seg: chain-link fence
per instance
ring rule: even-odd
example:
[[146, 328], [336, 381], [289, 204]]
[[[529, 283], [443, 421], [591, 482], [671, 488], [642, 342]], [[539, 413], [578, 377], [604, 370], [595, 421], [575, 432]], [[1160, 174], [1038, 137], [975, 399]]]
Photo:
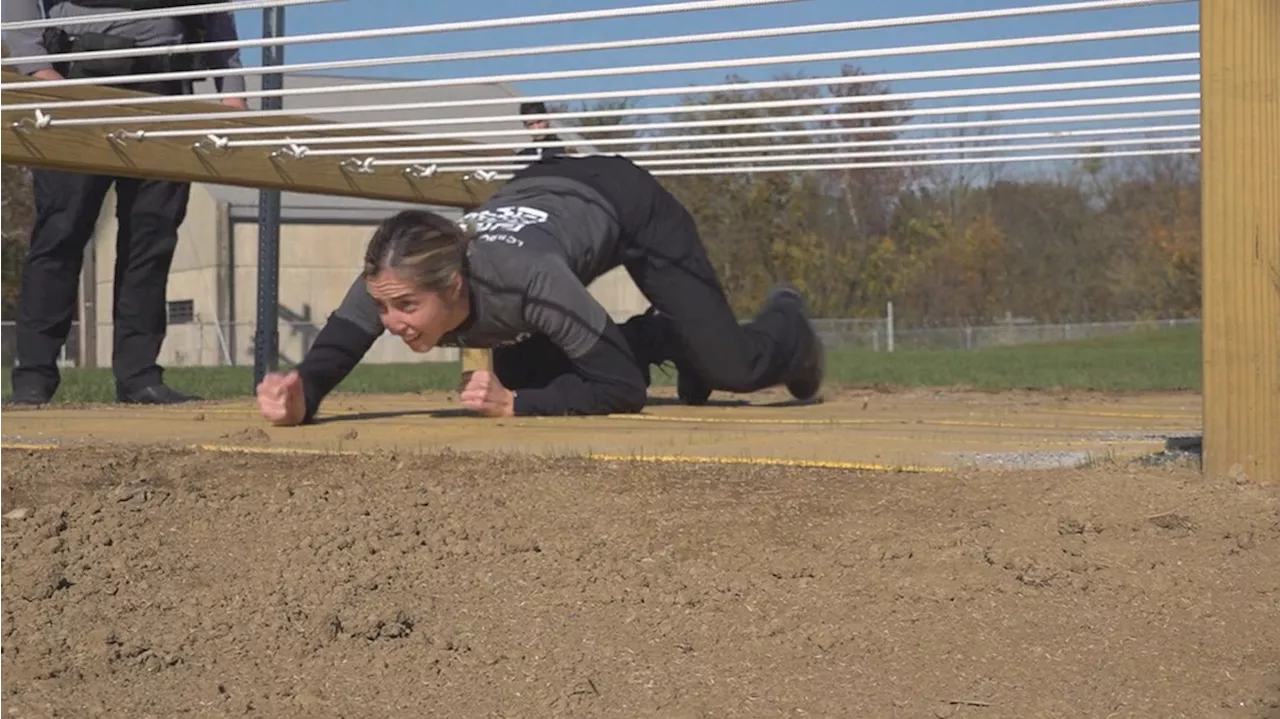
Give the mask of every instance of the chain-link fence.
[[886, 319], [851, 320], [843, 319], [823, 319], [814, 322], [830, 348], [855, 348], [882, 351], [897, 349], [976, 349], [987, 347], [1079, 340], [1118, 335], [1136, 331], [1199, 327], [1199, 318], [1148, 320], [1042, 324], [1015, 321], [985, 325], [911, 328], [895, 327]]
[[[985, 325], [915, 328], [895, 327], [886, 319], [819, 319], [814, 321], [828, 348], [885, 351], [905, 349], [977, 349], [985, 347], [1087, 339], [1137, 331], [1197, 327], [1200, 319], [1176, 319], [1046, 324], [1014, 322]], [[170, 325], [159, 362], [167, 367], [253, 365], [256, 329], [253, 323], [231, 324], [195, 321]], [[425, 355], [415, 354], [390, 335], [383, 335], [370, 350], [364, 361], [372, 364], [457, 360], [457, 349], [439, 349]], [[79, 348], [84, 341], [98, 348], [96, 363], [104, 367], [110, 364], [113, 326], [101, 323], [87, 339], [74, 324], [60, 360], [64, 366], [77, 366], [85, 361]], [[289, 363], [300, 361], [323, 325], [306, 322], [281, 322], [279, 333], [281, 358]], [[16, 337], [13, 322], [0, 323], [4, 367], [14, 363]]]

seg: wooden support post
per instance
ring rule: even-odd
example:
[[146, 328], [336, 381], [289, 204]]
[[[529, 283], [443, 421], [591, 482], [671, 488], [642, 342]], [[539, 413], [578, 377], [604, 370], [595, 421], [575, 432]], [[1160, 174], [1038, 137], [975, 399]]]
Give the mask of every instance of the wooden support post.
[[461, 371], [465, 373], [470, 371], [485, 370], [487, 371], [492, 369], [492, 354], [490, 350], [486, 349], [473, 349], [463, 348], [461, 351]]
[[1259, 482], [1280, 482], [1280, 0], [1201, 0], [1203, 351], [1203, 470], [1208, 476], [1242, 475]]

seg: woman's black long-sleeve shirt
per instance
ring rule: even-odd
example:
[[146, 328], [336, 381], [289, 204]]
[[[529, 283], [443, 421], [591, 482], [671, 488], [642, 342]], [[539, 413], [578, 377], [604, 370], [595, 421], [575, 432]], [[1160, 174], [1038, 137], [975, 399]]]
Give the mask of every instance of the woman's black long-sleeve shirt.
[[[566, 353], [573, 369], [542, 388], [519, 390], [515, 402], [516, 415], [588, 415], [639, 411], [644, 406], [647, 382], [619, 328], [586, 288], [593, 280], [621, 263], [620, 225], [611, 205], [588, 185], [562, 177], [538, 176], [511, 181], [465, 219], [477, 232], [467, 251], [467, 277], [472, 309], [466, 324], [442, 338], [442, 343], [475, 348], [492, 348], [542, 333]], [[311, 421], [324, 398], [352, 371], [384, 330], [376, 304], [366, 290], [363, 278], [358, 276], [298, 367], [306, 397], [306, 420]]]

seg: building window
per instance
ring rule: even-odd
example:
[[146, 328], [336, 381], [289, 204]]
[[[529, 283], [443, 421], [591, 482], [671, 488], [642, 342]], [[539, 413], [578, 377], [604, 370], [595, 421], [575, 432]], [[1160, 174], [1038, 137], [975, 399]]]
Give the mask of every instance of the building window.
[[186, 324], [194, 322], [194, 304], [193, 300], [179, 300], [167, 302], [168, 324]]

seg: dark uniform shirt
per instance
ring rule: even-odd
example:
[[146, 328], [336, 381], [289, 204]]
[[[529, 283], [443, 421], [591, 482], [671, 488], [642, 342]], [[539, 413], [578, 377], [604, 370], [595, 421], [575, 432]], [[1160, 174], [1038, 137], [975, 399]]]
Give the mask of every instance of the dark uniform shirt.
[[[68, 1], [55, 4], [49, 10], [49, 19], [67, 19], [67, 23], [59, 27], [69, 34], [84, 33], [98, 33], [130, 38], [140, 47], [176, 45], [184, 42], [183, 24], [178, 17], [157, 17], [108, 21], [92, 20], [93, 15], [125, 12], [125, 8], [107, 7], [84, 7]], [[5, 31], [4, 36], [13, 57], [30, 57], [31, 61], [16, 64], [17, 71], [28, 75], [40, 70], [53, 69], [53, 61], [43, 43], [44, 29], [40, 27]], [[238, 39], [233, 13], [223, 11], [204, 14], [206, 38], [210, 42], [233, 41]], [[41, 19], [41, 0], [2, 0], [2, 12], [6, 22], [21, 22]], [[242, 67], [239, 49], [231, 49], [209, 53], [210, 65], [215, 68], [233, 69]], [[215, 79], [219, 91], [230, 93], [245, 92], [244, 76], [232, 75]]]
[[[441, 343], [488, 349], [538, 334], [544, 335], [567, 354], [577, 373], [542, 389], [523, 389], [516, 397], [516, 414], [588, 414], [620, 410], [643, 402], [644, 379], [625, 341], [603, 306], [586, 289], [591, 282], [621, 264], [620, 225], [609, 203], [588, 185], [564, 177], [540, 176], [513, 180], [464, 219], [477, 231], [466, 252], [472, 313], [463, 326], [443, 337]], [[313, 415], [322, 397], [335, 387], [384, 331], [379, 312], [362, 279], [358, 277], [299, 368], [308, 396], [308, 417]]]

